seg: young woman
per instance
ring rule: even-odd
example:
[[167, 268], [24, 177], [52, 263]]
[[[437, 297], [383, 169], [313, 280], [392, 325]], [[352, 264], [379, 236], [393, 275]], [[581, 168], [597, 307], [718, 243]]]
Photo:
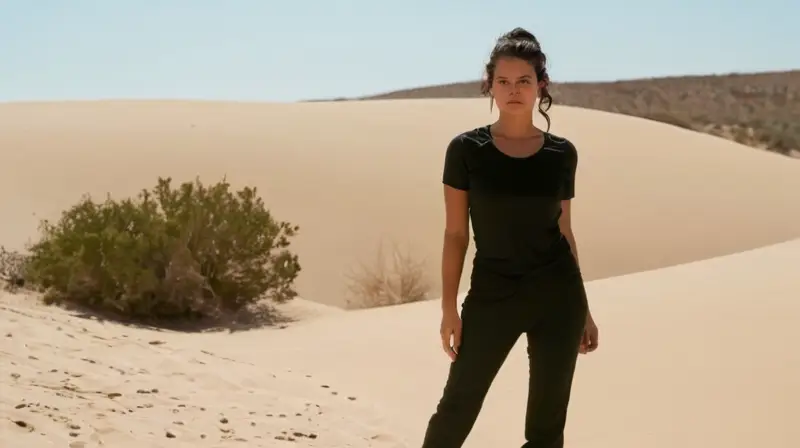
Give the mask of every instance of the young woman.
[[[597, 349], [598, 331], [590, 313], [579, 266], [575, 239], [570, 225], [578, 152], [570, 141], [549, 133], [550, 119], [546, 112], [552, 102], [545, 57], [535, 36], [519, 27], [499, 38], [487, 64], [483, 90], [499, 108], [499, 118], [495, 123], [465, 132], [452, 139], [446, 150], [443, 176], [446, 219], [442, 266], [443, 289], [441, 333], [443, 349], [451, 358], [450, 370], [441, 400], [428, 425], [422, 448], [460, 448], [471, 430], [493, 379], [521, 334], [527, 334], [530, 369], [524, 448], [561, 448], [577, 355]], [[469, 291], [459, 316], [456, 297], [469, 238], [470, 217], [476, 246]], [[533, 111], [538, 99], [538, 110], [548, 122], [547, 132], [533, 126]]]

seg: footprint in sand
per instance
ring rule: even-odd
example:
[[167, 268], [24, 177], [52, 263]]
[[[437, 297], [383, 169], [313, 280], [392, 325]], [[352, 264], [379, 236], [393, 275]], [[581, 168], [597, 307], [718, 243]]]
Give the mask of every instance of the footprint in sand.
[[[350, 401], [356, 401], [357, 399], [357, 397], [353, 396], [349, 396], [346, 398]], [[323, 388], [328, 389], [332, 388], [329, 386], [330, 385], [324, 384], [319, 387]], [[331, 391], [331, 394], [335, 396], [340, 394], [336, 391]], [[307, 378], [310, 378], [310, 375], [306, 375]]]
[[318, 435], [314, 433], [305, 433], [297, 431], [293, 432], [292, 435], [297, 438], [302, 438], [315, 439], [319, 436]]
[[23, 420], [11, 420], [18, 428], [22, 428], [23, 429], [28, 431], [26, 432], [33, 432], [34, 430], [33, 426]]
[[395, 437], [391, 435], [383, 433], [372, 436], [372, 437], [369, 439], [377, 442], [397, 444], [400, 441]]

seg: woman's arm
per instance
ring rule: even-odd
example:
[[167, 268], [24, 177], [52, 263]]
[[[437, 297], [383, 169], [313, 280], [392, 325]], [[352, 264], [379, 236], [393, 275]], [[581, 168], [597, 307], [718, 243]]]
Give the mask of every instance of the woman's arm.
[[561, 206], [562, 212], [559, 221], [559, 225], [561, 232], [567, 240], [570, 246], [573, 255], [576, 261], [579, 264], [578, 252], [571, 221], [571, 200], [561, 200]]
[[457, 189], [444, 184], [444, 194], [446, 218], [443, 247], [441, 272], [442, 278], [442, 310], [446, 312], [457, 311], [457, 297], [460, 279], [462, 274], [465, 257], [469, 242], [469, 223], [467, 191]]
[[[562, 213], [559, 219], [559, 225], [561, 232], [567, 240], [577, 264], [580, 266], [576, 241], [572, 227], [571, 218], [571, 200], [564, 200], [561, 202], [562, 206]], [[594, 322], [591, 313], [590, 309], [587, 316], [587, 321]]]
[[[573, 255], [579, 266], [577, 245], [571, 223], [571, 205], [569, 200], [562, 200], [562, 214], [559, 220], [559, 224], [562, 233], [568, 241]], [[599, 331], [591, 313], [591, 309], [587, 309], [586, 322], [580, 348], [580, 353], [588, 353], [594, 351], [598, 347]]]

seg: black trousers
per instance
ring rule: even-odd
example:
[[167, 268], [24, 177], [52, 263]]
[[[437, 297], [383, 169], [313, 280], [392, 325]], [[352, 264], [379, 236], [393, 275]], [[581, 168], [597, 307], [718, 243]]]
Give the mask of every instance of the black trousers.
[[582, 278], [576, 266], [555, 270], [511, 283], [495, 284], [503, 294], [492, 295], [492, 285], [485, 282], [471, 289], [462, 307], [462, 339], [456, 360], [452, 363], [442, 396], [435, 412], [429, 421], [422, 448], [460, 448], [473, 427], [490, 386], [509, 353], [522, 334], [527, 335], [530, 366], [526, 418], [523, 448], [562, 448], [564, 444], [564, 432], [571, 389], [580, 343], [588, 311], [587, 301]]

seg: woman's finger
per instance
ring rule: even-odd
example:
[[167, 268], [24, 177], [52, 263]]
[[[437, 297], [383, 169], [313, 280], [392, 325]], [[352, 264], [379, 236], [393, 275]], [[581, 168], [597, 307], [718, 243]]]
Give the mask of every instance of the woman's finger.
[[588, 331], [584, 330], [581, 339], [579, 350], [580, 353], [583, 354], [587, 353], [587, 351], [589, 344]]
[[442, 338], [442, 347], [445, 352], [450, 358], [452, 361], [456, 358], [450, 343], [452, 333], [453, 334], [452, 330], [448, 329], [444, 329], [441, 334]]
[[595, 327], [592, 332], [590, 351], [594, 351], [599, 345], [599, 333], [597, 329]]

